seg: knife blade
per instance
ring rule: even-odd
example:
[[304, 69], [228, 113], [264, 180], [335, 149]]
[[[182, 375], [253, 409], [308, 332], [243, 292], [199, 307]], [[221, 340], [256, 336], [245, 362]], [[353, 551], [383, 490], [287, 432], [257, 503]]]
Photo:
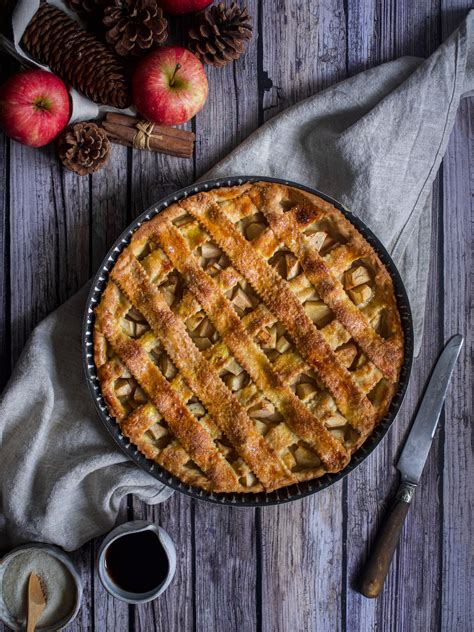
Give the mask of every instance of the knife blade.
[[411, 501], [425, 465], [442, 410], [448, 386], [463, 343], [463, 337], [458, 333], [448, 341], [440, 355], [431, 375], [420, 405], [396, 466], [401, 475], [401, 481], [392, 507], [379, 533], [360, 582], [360, 592], [365, 596], [371, 598], [377, 597], [381, 590], [393, 556]]
[[448, 341], [438, 359], [429, 381], [411, 429], [405, 443], [396, 467], [401, 472], [401, 480], [416, 485], [419, 481], [428, 456], [444, 403], [447, 390], [453, 371], [463, 343], [463, 337], [458, 333]]

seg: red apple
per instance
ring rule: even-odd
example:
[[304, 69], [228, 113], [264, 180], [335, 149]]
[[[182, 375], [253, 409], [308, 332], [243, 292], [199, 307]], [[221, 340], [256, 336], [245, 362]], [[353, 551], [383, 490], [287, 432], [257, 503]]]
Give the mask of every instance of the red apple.
[[140, 114], [149, 120], [161, 125], [177, 125], [187, 121], [197, 114], [203, 107], [208, 95], [208, 84], [205, 72], [202, 64], [193, 53], [184, 48], [177, 46], [163, 47], [151, 53], [140, 62], [134, 74], [132, 83], [133, 95], [133, 103]]
[[159, 6], [166, 12], [177, 15], [178, 14], [184, 14], [198, 11], [210, 5], [213, 0], [158, 0]]
[[49, 72], [38, 69], [32, 69], [16, 74], [9, 78], [0, 88], [0, 125], [8, 136], [21, 143], [34, 147], [38, 147], [48, 144], [61, 132], [68, 122], [70, 115], [70, 103], [68, 90], [61, 79]]

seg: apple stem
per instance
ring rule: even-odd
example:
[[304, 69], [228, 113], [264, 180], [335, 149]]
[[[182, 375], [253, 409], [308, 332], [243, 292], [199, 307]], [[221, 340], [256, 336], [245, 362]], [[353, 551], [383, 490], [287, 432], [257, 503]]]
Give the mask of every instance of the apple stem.
[[50, 107], [50, 103], [48, 98], [43, 96], [40, 96], [33, 101], [33, 103], [36, 109], [40, 111], [47, 111]]
[[170, 86], [172, 87], [174, 84], [177, 71], [181, 68], [181, 64], [177, 63], [172, 76], [170, 80]]

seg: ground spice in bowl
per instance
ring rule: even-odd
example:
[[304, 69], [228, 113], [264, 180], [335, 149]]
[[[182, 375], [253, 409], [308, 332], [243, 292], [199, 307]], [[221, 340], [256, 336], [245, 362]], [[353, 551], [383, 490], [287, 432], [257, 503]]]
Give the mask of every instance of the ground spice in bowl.
[[46, 596], [46, 606], [38, 622], [38, 630], [58, 629], [66, 624], [74, 613], [78, 598], [78, 587], [75, 579], [66, 565], [59, 557], [51, 553], [49, 548], [30, 547], [17, 550], [4, 559], [0, 568], [1, 598], [2, 603], [0, 609], [5, 622], [10, 623], [7, 615], [20, 626], [26, 625], [28, 584], [30, 573], [35, 572], [39, 576]]

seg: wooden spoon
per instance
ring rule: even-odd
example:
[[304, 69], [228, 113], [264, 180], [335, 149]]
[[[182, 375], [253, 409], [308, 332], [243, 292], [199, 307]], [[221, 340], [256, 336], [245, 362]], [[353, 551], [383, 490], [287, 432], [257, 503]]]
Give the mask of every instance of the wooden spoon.
[[38, 621], [46, 605], [46, 600], [43, 588], [37, 574], [33, 572], [30, 575], [28, 585], [28, 617], [27, 632], [34, 632]]

